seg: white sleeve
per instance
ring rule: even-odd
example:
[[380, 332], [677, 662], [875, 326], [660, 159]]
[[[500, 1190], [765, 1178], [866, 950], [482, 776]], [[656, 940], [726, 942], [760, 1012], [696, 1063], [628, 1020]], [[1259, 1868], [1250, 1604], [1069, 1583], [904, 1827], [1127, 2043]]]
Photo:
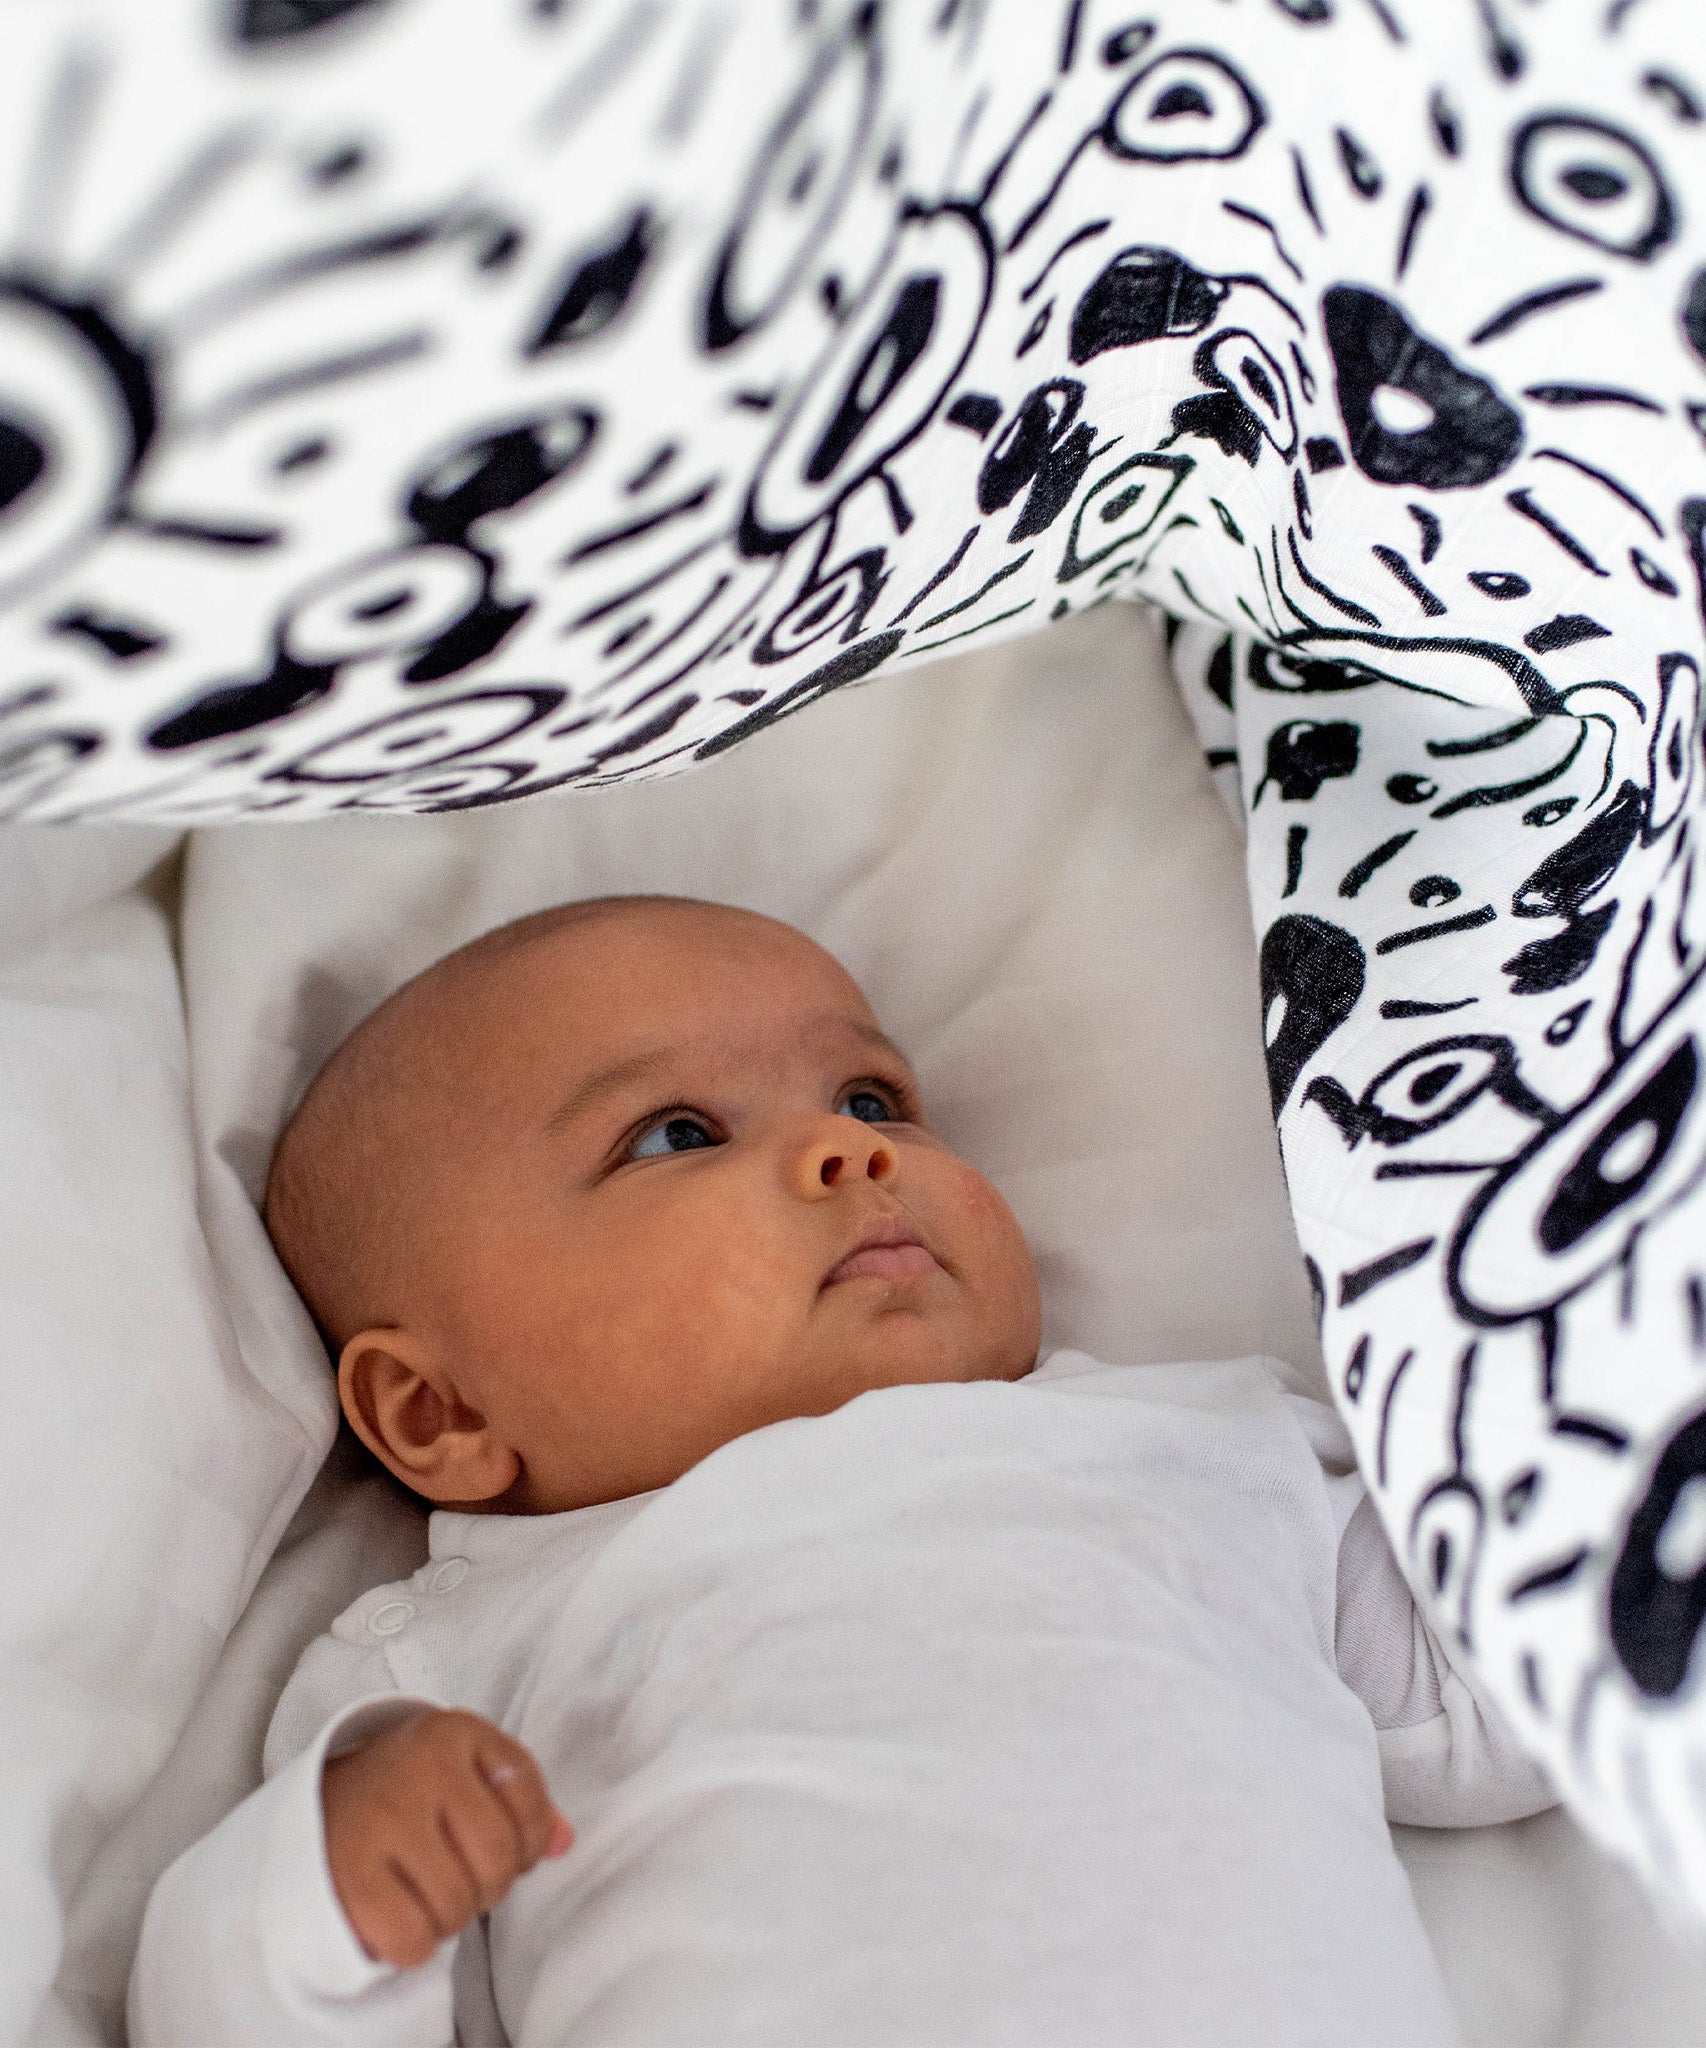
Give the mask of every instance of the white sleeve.
[[357, 1941], [336, 1895], [326, 1856], [320, 1789], [324, 1759], [433, 1704], [389, 1694], [355, 1703], [329, 1721], [312, 1743], [165, 1871], [150, 1897], [129, 1993], [128, 2023], [131, 2048], [380, 2048], [452, 2048], [452, 1941], [417, 1969], [402, 1971], [370, 1959]]
[[1481, 1826], [1518, 1818], [1556, 1804], [1556, 1795], [1474, 1680], [1466, 1661], [1427, 1625], [1411, 1594], [1354, 1463], [1349, 1438], [1336, 1414], [1319, 1402], [1291, 1394], [1289, 1401], [1321, 1463], [1339, 1535], [1336, 1589], [1335, 1648], [1340, 1675], [1366, 1705], [1377, 1732], [1387, 1818], [1394, 1823], [1434, 1827]]

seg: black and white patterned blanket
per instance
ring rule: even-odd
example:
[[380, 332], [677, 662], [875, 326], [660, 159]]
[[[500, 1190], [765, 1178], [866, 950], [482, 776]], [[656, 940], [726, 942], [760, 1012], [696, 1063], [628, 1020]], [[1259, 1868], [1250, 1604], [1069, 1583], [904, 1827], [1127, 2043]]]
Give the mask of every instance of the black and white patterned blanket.
[[0, 812], [38, 818], [191, 820], [460, 807], [685, 765], [846, 684], [1114, 598], [1150, 598], [1180, 620], [1174, 651], [1211, 755], [1237, 772], [1247, 819], [1274, 1107], [1335, 1387], [1414, 1583], [1584, 1819], [1670, 1895], [1706, 1912], [1706, 819], [1700, 687], [1706, 547], [1706, 30], [1696, 0], [452, 0], [63, 0], [4, 12], [0, 94]]

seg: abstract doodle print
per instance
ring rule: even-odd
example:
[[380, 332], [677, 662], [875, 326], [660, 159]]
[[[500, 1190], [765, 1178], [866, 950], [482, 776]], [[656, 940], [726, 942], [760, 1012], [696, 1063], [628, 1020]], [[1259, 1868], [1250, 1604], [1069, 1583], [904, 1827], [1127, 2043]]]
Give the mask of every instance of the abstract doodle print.
[[1273, 1099], [1334, 1382], [1389, 1530], [1420, 1594], [1589, 1824], [1673, 1895], [1706, 1911], [1706, 793], [1700, 694], [1706, 527], [1706, 60], [1693, 0], [748, 0], [66, 0], [6, 15], [0, 123], [0, 806], [7, 815], [186, 819], [464, 806], [688, 764], [841, 687], [1119, 596], [1164, 604], [1191, 705], [1246, 814]]

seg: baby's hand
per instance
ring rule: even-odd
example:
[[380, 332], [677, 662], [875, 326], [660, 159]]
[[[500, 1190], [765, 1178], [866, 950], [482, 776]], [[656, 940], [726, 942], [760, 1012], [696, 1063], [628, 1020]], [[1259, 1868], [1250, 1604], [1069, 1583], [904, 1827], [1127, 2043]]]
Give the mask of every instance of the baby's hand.
[[336, 1892], [354, 1932], [368, 1955], [404, 1968], [421, 1964], [446, 1939], [495, 1906], [541, 1858], [562, 1855], [574, 1839], [568, 1823], [556, 1812], [533, 1756], [487, 1721], [462, 1711], [431, 1710], [328, 1762], [321, 1781], [327, 1852]]

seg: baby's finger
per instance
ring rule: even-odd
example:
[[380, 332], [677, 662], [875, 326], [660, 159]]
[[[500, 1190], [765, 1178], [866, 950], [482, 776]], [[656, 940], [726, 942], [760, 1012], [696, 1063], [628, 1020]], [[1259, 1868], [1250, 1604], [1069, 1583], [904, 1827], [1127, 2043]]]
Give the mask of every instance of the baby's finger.
[[351, 1914], [351, 1922], [363, 1947], [375, 1958], [402, 1969], [413, 1968], [431, 1958], [441, 1938], [439, 1926], [423, 1899], [396, 1861], [391, 1861], [366, 1889], [358, 1911]]
[[442, 1813], [433, 1810], [421, 1816], [421, 1824], [412, 1830], [406, 1845], [400, 1845], [395, 1860], [404, 1877], [421, 1899], [442, 1938], [458, 1933], [483, 1911], [479, 1885], [446, 1827]]
[[495, 1791], [482, 1776], [471, 1770], [467, 1777], [444, 1789], [440, 1799], [443, 1823], [477, 1885], [481, 1912], [489, 1912], [503, 1897], [528, 1864], [521, 1838], [512, 1816]]
[[526, 1748], [501, 1736], [482, 1745], [478, 1761], [481, 1774], [510, 1817], [523, 1858], [522, 1869], [530, 1869], [543, 1855], [563, 1853], [573, 1835], [553, 1804], [538, 1765]]

